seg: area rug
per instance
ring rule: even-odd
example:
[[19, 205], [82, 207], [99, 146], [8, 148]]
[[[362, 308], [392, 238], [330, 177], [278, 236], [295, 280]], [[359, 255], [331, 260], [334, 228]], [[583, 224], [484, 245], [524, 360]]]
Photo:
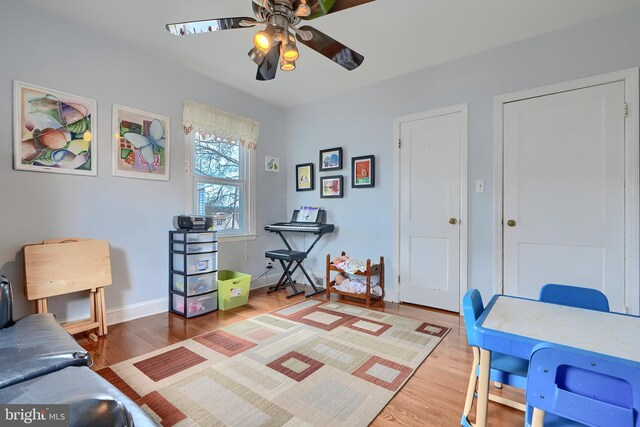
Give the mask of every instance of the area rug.
[[162, 425], [239, 426], [281, 426], [285, 425], [366, 426], [374, 419], [443, 338], [450, 329], [422, 321], [338, 303], [308, 300], [242, 321], [97, 371], [141, 406]]

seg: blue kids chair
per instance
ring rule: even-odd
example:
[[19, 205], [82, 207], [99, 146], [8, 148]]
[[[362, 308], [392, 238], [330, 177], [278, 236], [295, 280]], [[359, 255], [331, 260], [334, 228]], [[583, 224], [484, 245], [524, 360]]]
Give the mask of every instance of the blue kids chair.
[[550, 426], [557, 427], [580, 426], [585, 425], [595, 427], [640, 427], [640, 367], [638, 363], [601, 354], [549, 343], [542, 343], [533, 348], [530, 361], [526, 393], [527, 409], [525, 417], [525, 426], [530, 427]]
[[541, 288], [539, 296], [539, 301], [550, 303], [580, 308], [605, 312], [609, 312], [609, 305], [607, 297], [601, 292], [595, 289], [567, 285], [555, 284], [546, 284]]
[[[470, 375], [467, 393], [460, 425], [467, 427], [471, 425], [467, 418], [472, 406], [476, 393], [477, 379], [479, 372], [480, 350], [476, 344], [475, 331], [475, 323], [484, 310], [481, 294], [477, 289], [469, 289], [463, 298], [463, 310], [465, 326], [469, 345], [472, 347], [474, 359]], [[526, 360], [492, 351], [490, 375], [490, 380], [522, 389], [526, 389], [528, 361]], [[489, 394], [489, 400], [524, 411], [524, 404], [495, 395]]]

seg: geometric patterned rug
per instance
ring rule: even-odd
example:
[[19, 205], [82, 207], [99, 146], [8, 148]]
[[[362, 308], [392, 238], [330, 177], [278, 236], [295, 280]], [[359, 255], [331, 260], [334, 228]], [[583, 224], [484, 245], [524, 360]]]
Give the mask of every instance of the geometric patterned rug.
[[100, 370], [100, 374], [135, 401], [161, 424], [185, 426], [282, 426], [287, 425], [366, 426], [374, 419], [443, 338], [450, 329], [417, 320], [334, 302], [308, 300], [221, 328]]

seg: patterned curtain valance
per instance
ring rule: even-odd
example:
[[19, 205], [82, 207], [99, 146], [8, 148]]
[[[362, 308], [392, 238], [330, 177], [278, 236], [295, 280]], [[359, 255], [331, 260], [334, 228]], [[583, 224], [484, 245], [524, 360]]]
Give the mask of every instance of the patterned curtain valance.
[[185, 101], [183, 113], [183, 124], [185, 135], [189, 134], [193, 131], [200, 132], [203, 138], [212, 136], [218, 138], [222, 138], [239, 142], [243, 146], [250, 149], [255, 149], [257, 145], [259, 130], [259, 123], [244, 117], [233, 114], [210, 106], [199, 104], [193, 101]]

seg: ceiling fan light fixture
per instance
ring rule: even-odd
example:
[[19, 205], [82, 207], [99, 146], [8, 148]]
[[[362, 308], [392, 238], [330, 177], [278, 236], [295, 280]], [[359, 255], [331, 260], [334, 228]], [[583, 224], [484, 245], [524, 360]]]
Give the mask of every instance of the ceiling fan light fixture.
[[188, 35], [225, 30], [239, 29], [263, 25], [263, 29], [254, 34], [253, 45], [247, 54], [257, 66], [256, 80], [265, 81], [274, 79], [278, 68], [284, 71], [290, 71], [296, 69], [296, 62], [299, 58], [298, 44], [303, 44], [347, 70], [354, 70], [362, 64], [364, 57], [333, 38], [308, 25], [297, 26], [302, 20], [309, 21], [325, 15], [369, 3], [376, 0], [251, 0], [254, 17], [233, 17], [173, 23], [165, 26], [168, 31], [175, 35]]
[[283, 71], [292, 71], [296, 69], [295, 61], [289, 61], [285, 59], [283, 56], [280, 60], [280, 69]]
[[249, 52], [248, 54], [251, 59], [259, 66], [264, 60], [266, 55], [266, 53], [260, 49], [256, 48], [258, 47], [253, 47]]
[[263, 30], [258, 32], [254, 35], [254, 39], [253, 39], [255, 47], [259, 49], [264, 52], [268, 51], [271, 47], [272, 39], [270, 35], [266, 31]]
[[298, 7], [294, 13], [296, 17], [308, 17], [311, 13], [311, 8], [306, 4], [301, 3]]
[[284, 46], [282, 53], [282, 56], [285, 60], [290, 62], [295, 61], [299, 58], [299, 54], [298, 50], [295, 45], [296, 44], [290, 43], [289, 43]]

